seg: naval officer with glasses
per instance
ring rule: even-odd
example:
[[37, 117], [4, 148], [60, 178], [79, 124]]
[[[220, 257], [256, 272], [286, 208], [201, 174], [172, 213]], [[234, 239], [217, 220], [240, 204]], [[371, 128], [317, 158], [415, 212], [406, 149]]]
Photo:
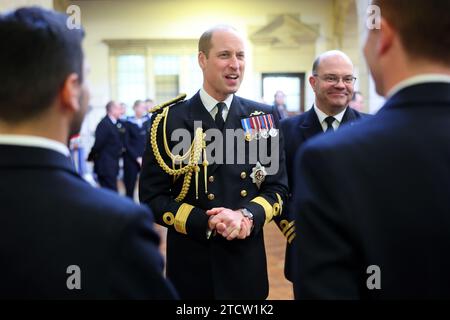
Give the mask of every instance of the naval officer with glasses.
[[[289, 190], [293, 188], [294, 159], [296, 152], [306, 140], [318, 134], [335, 131], [343, 124], [352, 124], [361, 118], [368, 116], [349, 107], [349, 103], [353, 96], [355, 80], [352, 60], [342, 51], [332, 50], [319, 55], [314, 62], [309, 82], [315, 94], [315, 102], [310, 110], [300, 115], [286, 119], [281, 122], [281, 127], [285, 141], [286, 162], [289, 181]], [[289, 197], [287, 205], [288, 218], [278, 222], [278, 226], [287, 240], [285, 268], [285, 277], [292, 282], [293, 276], [292, 272], [295, 268], [295, 263], [292, 258], [292, 244], [296, 234], [294, 219], [295, 214]]]

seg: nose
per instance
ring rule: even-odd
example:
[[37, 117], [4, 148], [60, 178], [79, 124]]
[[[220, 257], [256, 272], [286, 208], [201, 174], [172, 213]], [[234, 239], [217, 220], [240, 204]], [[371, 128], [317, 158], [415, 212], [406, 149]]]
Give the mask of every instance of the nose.
[[229, 67], [233, 69], [234, 70], [238, 70], [239, 68], [239, 61], [238, 59], [234, 54], [230, 59]]
[[346, 89], [344, 88], [346, 88], [343, 78], [339, 78], [337, 84], [336, 82], [335, 87], [342, 88]]

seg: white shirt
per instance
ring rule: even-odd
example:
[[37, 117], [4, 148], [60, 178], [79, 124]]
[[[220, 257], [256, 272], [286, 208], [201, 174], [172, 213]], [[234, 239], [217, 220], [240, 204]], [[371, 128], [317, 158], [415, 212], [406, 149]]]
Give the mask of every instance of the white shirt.
[[62, 154], [67, 157], [70, 157], [70, 152], [67, 146], [58, 141], [36, 136], [24, 135], [16, 135], [0, 134], [0, 145], [8, 145], [19, 146], [32, 147], [36, 147], [53, 150]]
[[112, 117], [108, 115], [108, 117], [115, 126], [118, 120], [113, 117]]
[[[329, 116], [323, 112], [316, 106], [314, 104], [314, 109], [324, 132], [327, 130], [328, 126], [325, 120]], [[333, 129], [336, 131], [340, 125], [343, 117], [347, 109], [346, 107], [343, 111], [338, 114], [334, 116], [333, 116], [336, 120], [332, 123]]]
[[205, 91], [203, 87], [200, 90], [200, 97], [203, 104], [214, 120], [219, 108], [216, 107], [217, 103], [222, 102], [226, 103], [226, 107], [223, 109], [222, 114], [225, 122], [234, 96], [233, 94], [229, 95], [224, 101], [218, 101], [212, 97]]
[[386, 97], [387, 100], [389, 98], [403, 89], [407, 87], [419, 84], [428, 83], [441, 82], [446, 83], [450, 83], [450, 76], [442, 74], [422, 74], [420, 75], [408, 78], [402, 81], [393, 87], [388, 93]]

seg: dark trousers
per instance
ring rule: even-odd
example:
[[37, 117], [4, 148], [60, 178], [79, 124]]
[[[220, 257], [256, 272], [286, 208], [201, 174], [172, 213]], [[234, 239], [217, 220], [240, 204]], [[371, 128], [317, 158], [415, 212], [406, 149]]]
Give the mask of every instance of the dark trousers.
[[125, 155], [124, 160], [124, 164], [123, 171], [124, 169], [124, 174], [123, 178], [126, 190], [126, 196], [132, 199], [134, 198], [134, 192], [138, 175], [140, 171], [140, 167], [138, 163], [133, 159]]
[[117, 177], [115, 176], [106, 176], [102, 175], [104, 176], [97, 176], [98, 182], [102, 188], [106, 188], [114, 191], [117, 192]]

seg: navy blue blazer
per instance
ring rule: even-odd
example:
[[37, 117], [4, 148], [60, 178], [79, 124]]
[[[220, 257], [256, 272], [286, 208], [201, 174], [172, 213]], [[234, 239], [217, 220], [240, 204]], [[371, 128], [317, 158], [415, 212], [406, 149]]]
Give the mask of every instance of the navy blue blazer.
[[119, 169], [119, 165], [118, 161], [125, 149], [126, 129], [122, 121], [118, 120], [116, 124], [113, 123], [107, 115], [98, 123], [95, 133], [95, 141], [87, 160], [94, 161], [94, 172], [100, 176], [117, 176]]
[[[312, 108], [304, 113], [281, 121], [281, 127], [285, 140], [286, 165], [288, 176], [289, 187], [292, 192], [294, 178], [294, 160], [296, 152], [303, 144], [307, 140], [319, 134], [324, 133], [314, 108]], [[292, 255], [295, 254], [292, 248], [292, 244], [294, 229], [285, 227], [295, 220], [294, 216], [295, 214], [291, 207], [291, 193], [286, 207], [287, 215], [286, 223], [281, 221], [278, 225], [287, 239], [285, 266], [284, 272], [287, 279], [293, 281], [292, 270], [295, 266], [290, 265], [293, 263]], [[370, 115], [360, 112], [348, 107], [345, 112], [339, 129], [346, 125], [352, 125], [357, 121]]]
[[[330, 136], [321, 136], [308, 141], [296, 157], [295, 179], [293, 201], [296, 211], [296, 222], [299, 235], [296, 239], [296, 255], [298, 262], [294, 284], [296, 298], [304, 299], [415, 298], [450, 298], [450, 165], [450, 83], [428, 83], [407, 87], [390, 98], [376, 116], [342, 129]], [[382, 290], [368, 289], [367, 283], [380, 285]]]
[[[0, 273], [2, 277], [0, 288], [0, 298], [53, 299], [170, 299], [176, 296], [172, 287], [163, 277], [163, 260], [158, 250], [159, 237], [153, 228], [153, 218], [149, 210], [107, 190], [93, 188], [75, 172], [70, 159], [55, 151], [41, 148], [0, 145], [0, 201], [1, 205], [0, 224]], [[66, 283], [73, 272], [68, 268], [73, 265], [80, 267], [81, 290], [69, 290]]]
[[127, 136], [125, 148], [126, 150], [126, 154], [130, 159], [135, 161], [138, 157], [142, 157], [144, 152], [146, 141], [150, 127], [150, 118], [147, 116], [145, 116], [145, 120], [140, 128], [134, 121], [135, 117], [131, 117], [127, 119], [124, 124], [125, 124], [127, 131]]

